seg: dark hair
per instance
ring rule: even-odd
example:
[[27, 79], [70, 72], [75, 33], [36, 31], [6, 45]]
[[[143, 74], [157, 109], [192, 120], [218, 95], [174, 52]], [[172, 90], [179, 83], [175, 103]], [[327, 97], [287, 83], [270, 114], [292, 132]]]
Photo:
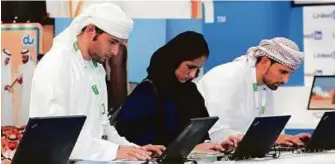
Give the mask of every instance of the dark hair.
[[[98, 35], [94, 36], [93, 41], [96, 41], [99, 35], [105, 33], [105, 31], [101, 30], [99, 27], [95, 26], [94, 25], [95, 29], [95, 30]], [[81, 34], [86, 30], [87, 26], [85, 26], [81, 31], [81, 33], [79, 35]]]
[[272, 65], [276, 63], [278, 63], [278, 62], [269, 57], [265, 56], [259, 56], [258, 58], [257, 56], [256, 64], [258, 64], [260, 62], [263, 57], [267, 57], [270, 61], [270, 65]]
[[[102, 30], [98, 27], [96, 26], [95, 26], [95, 29], [96, 33], [101, 34], [106, 32]], [[86, 30], [87, 26], [86, 25], [83, 29], [82, 27], [81, 33], [82, 33]]]

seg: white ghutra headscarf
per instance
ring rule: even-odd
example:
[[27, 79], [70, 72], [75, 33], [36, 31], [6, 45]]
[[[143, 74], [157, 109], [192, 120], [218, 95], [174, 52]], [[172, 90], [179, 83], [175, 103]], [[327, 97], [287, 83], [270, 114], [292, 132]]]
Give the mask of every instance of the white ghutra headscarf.
[[128, 39], [129, 35], [133, 28], [134, 24], [133, 20], [124, 13], [120, 7], [114, 4], [110, 3], [100, 3], [98, 4], [93, 4], [89, 6], [79, 15], [73, 20], [69, 27], [68, 27], [61, 33], [56, 37], [54, 39], [52, 48], [65, 45], [72, 44], [73, 40], [78, 36], [83, 28], [91, 23], [107, 33], [113, 36], [117, 37], [121, 39]]
[[304, 56], [303, 52], [300, 51], [296, 43], [286, 38], [282, 37], [277, 37], [270, 40], [262, 40], [258, 46], [249, 48], [247, 54], [247, 56], [252, 58], [252, 59], [256, 60], [256, 58], [262, 56], [266, 56], [278, 62], [279, 63], [296, 70], [304, 60]]

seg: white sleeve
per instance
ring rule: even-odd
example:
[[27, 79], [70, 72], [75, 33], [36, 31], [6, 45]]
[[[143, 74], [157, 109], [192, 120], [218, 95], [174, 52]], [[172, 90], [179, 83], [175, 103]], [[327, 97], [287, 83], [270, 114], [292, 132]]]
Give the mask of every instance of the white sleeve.
[[116, 143], [120, 145], [124, 145], [135, 146], [137, 147], [138, 145], [135, 144], [130, 142], [123, 137], [120, 136], [114, 126], [108, 125], [107, 128], [108, 140], [114, 143]]
[[37, 117], [56, 116], [69, 115], [65, 108], [68, 108], [68, 89], [70, 85], [68, 81], [60, 77], [66, 77], [70, 76], [69, 71], [65, 71], [60, 67], [51, 68], [49, 67], [44, 67], [50, 63], [40, 63], [44, 65], [37, 66], [34, 74], [32, 80], [31, 87], [30, 104], [29, 117]]
[[90, 135], [89, 131], [86, 131], [82, 130], [74, 148], [71, 154], [70, 159], [74, 159], [95, 161], [110, 161], [115, 160], [119, 146], [119, 145], [106, 140], [93, 138]]
[[208, 112], [210, 116], [218, 116], [219, 118], [218, 122], [210, 129], [209, 133], [211, 140], [215, 142], [219, 142], [225, 139], [231, 135], [241, 134], [243, 132], [236, 131], [231, 128], [236, 114], [236, 110], [242, 107], [240, 103], [238, 103], [239, 96], [237, 92], [238, 88], [238, 82], [230, 73], [226, 74], [227, 70], [220, 70], [223, 69], [219, 66], [218, 68], [214, 68], [202, 77], [202, 78], [197, 84], [198, 90], [202, 95], [205, 101]]
[[[30, 110], [30, 117], [63, 116], [70, 114], [68, 110], [69, 106], [68, 103], [70, 80], [64, 80], [66, 79], [70, 79], [72, 75], [70, 69], [66, 65], [57, 63], [60, 66], [54, 66], [55, 64], [49, 64], [50, 60], [45, 59], [37, 66], [33, 77], [31, 89]], [[73, 150], [70, 159], [81, 159], [99, 161], [110, 161], [115, 159], [116, 157], [119, 145], [113, 143], [99, 138], [92, 138], [89, 128], [83, 128], [80, 134], [76, 144]], [[68, 76], [69, 78], [63, 78]], [[52, 67], [47, 66], [52, 65]]]

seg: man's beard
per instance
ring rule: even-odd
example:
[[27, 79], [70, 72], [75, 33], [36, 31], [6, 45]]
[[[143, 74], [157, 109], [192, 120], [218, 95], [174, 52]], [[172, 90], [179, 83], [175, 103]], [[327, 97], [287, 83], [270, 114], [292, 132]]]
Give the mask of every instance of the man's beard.
[[269, 69], [268, 69], [263, 76], [263, 81], [264, 83], [269, 89], [273, 90], [277, 90], [279, 86], [281, 86], [285, 84], [284, 82], [279, 82], [271, 83], [265, 78], [267, 74]]
[[264, 75], [263, 77], [263, 80], [265, 85], [270, 89], [273, 90], [277, 90], [279, 86], [281, 86], [285, 84], [282, 82], [269, 83], [266, 79]]
[[102, 60], [99, 56], [96, 55], [91, 59], [101, 64], [105, 63], [106, 62]]
[[25, 64], [30, 60], [28, 59], [26, 60], [22, 60], [23, 64]]
[[92, 60], [97, 62], [101, 64], [103, 64], [105, 61], [102, 60], [100, 56], [99, 56], [95, 53], [93, 53], [89, 52], [90, 57], [91, 55]]

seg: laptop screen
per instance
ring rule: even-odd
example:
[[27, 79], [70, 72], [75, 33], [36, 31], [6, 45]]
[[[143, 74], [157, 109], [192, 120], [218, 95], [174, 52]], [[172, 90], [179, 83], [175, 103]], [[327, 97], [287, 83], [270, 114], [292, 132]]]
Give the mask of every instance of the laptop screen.
[[308, 107], [309, 110], [335, 110], [335, 76], [315, 76], [314, 79], [310, 94], [309, 102]]

